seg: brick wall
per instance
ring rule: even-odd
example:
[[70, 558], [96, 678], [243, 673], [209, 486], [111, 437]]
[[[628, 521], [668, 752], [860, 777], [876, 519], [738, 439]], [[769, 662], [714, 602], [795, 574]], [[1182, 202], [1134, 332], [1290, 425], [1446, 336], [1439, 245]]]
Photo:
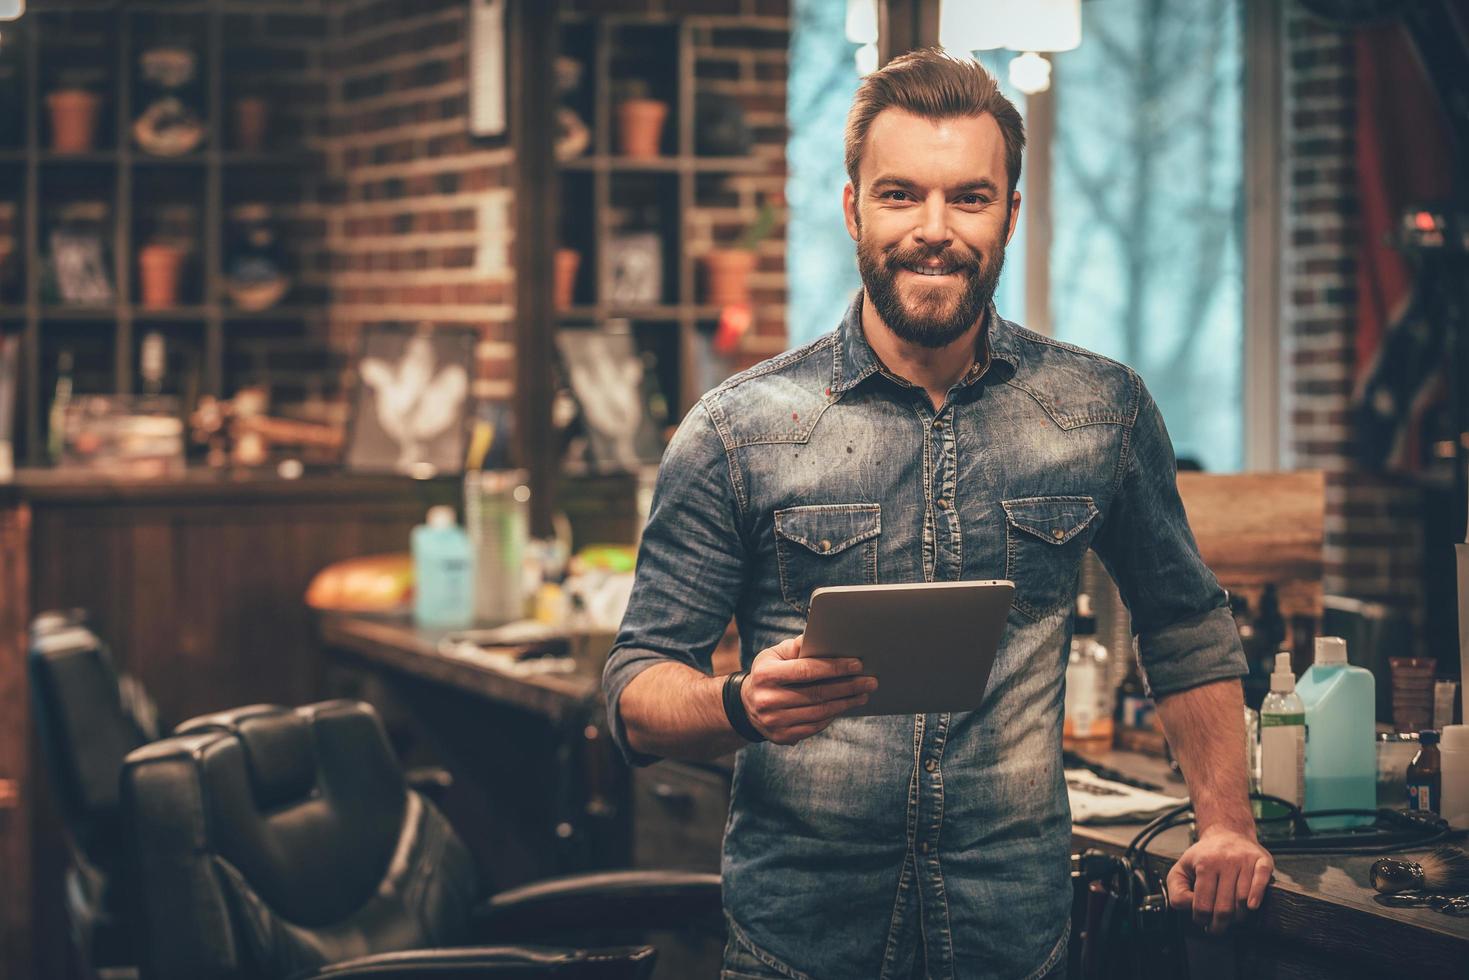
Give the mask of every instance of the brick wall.
[[479, 331], [476, 395], [504, 400], [512, 396], [514, 375], [511, 174], [513, 150], [505, 145], [480, 145], [468, 135], [467, 2], [460, 0], [341, 0], [335, 5], [329, 55], [333, 112], [330, 165], [339, 182], [339, 200], [330, 217], [330, 341], [340, 349], [350, 349], [362, 324], [387, 321], [473, 327]]
[[[329, 56], [334, 121], [329, 165], [340, 182], [340, 201], [333, 211], [328, 232], [331, 340], [338, 349], [349, 349], [362, 324], [387, 320], [476, 327], [481, 333], [476, 394], [491, 399], [510, 399], [515, 378], [514, 287], [516, 274], [546, 275], [512, 268], [514, 147], [477, 145], [467, 134], [467, 3], [463, 0], [337, 0]], [[647, 12], [689, 17], [698, 38], [698, 88], [726, 92], [742, 101], [759, 142], [757, 153], [767, 164], [760, 172], [711, 182], [688, 223], [688, 246], [694, 255], [741, 231], [758, 213], [761, 194], [780, 194], [784, 188], [786, 0], [569, 0], [567, 9], [589, 12]], [[761, 359], [785, 347], [784, 227], [762, 244], [756, 286], [757, 320], [735, 367]]]
[[1287, 413], [1285, 466], [1327, 471], [1325, 592], [1380, 602], [1422, 619], [1420, 504], [1417, 490], [1402, 480], [1362, 472], [1354, 465], [1349, 411], [1355, 374], [1356, 256], [1360, 238], [1354, 155], [1355, 123], [1355, 82], [1352, 33], [1333, 28], [1293, 5], [1287, 17], [1286, 118], [1288, 197], [1284, 270]]

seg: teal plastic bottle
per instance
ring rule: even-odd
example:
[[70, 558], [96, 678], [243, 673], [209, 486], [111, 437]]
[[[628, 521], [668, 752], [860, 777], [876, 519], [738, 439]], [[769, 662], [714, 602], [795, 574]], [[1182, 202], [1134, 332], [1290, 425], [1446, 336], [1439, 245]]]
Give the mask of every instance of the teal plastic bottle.
[[412, 529], [411, 542], [415, 577], [414, 600], [414, 619], [420, 627], [455, 629], [469, 626], [473, 618], [473, 560], [468, 536], [456, 523], [454, 508], [447, 506], [434, 506], [428, 511], [426, 523]]
[[[1297, 684], [1297, 692], [1305, 706], [1306, 734], [1305, 785], [1305, 810], [1350, 809], [1376, 810], [1375, 679], [1369, 670], [1347, 664], [1346, 642], [1340, 637], [1318, 637], [1315, 641], [1315, 659]], [[1310, 820], [1312, 830], [1327, 830], [1372, 824], [1372, 817], [1336, 817]]]

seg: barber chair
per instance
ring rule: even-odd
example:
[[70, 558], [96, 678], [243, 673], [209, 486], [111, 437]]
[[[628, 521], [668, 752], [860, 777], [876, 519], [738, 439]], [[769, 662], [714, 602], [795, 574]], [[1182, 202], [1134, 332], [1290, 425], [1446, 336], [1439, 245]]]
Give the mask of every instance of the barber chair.
[[95, 971], [134, 963], [125, 903], [127, 889], [117, 881], [124, 847], [119, 818], [118, 779], [125, 756], [132, 750], [157, 736], [156, 713], [139, 684], [117, 673], [104, 643], [87, 627], [83, 611], [41, 613], [30, 626], [28, 662], [36, 727], [51, 785], [63, 817], [70, 859], [65, 876], [66, 907], [71, 937], [81, 962]]
[[654, 948], [636, 942], [604, 948], [566, 945], [569, 934], [588, 934], [605, 943], [620, 930], [724, 931], [717, 875], [679, 872], [611, 872], [559, 878], [484, 897], [471, 854], [436, 808], [406, 784], [373, 709], [357, 701], [331, 701], [295, 709], [253, 707], [207, 716], [180, 726], [176, 736], [141, 747], [126, 757], [121, 791], [136, 855], [144, 938], [144, 976], [156, 980], [232, 978], [467, 977], [646, 978], [654, 966]]

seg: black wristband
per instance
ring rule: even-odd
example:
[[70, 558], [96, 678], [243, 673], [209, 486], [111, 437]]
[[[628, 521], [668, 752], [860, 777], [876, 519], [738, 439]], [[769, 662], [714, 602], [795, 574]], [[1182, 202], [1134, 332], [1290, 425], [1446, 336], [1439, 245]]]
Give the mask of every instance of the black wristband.
[[755, 728], [749, 717], [743, 702], [741, 693], [744, 680], [748, 675], [748, 671], [740, 670], [727, 676], [722, 689], [723, 705], [727, 719], [735, 732], [748, 741], [754, 743], [763, 742], [767, 739]]

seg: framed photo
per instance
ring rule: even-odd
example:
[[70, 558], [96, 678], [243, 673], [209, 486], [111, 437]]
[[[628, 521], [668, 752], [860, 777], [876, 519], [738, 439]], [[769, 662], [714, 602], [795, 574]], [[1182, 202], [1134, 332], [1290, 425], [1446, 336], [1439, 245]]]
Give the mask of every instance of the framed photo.
[[653, 417], [647, 396], [649, 367], [625, 321], [611, 321], [605, 329], [569, 328], [558, 331], [557, 342], [566, 378], [580, 412], [585, 441], [584, 461], [591, 470], [602, 472], [634, 471], [661, 458], [663, 448], [657, 420]]
[[603, 263], [603, 278], [601, 294], [610, 305], [622, 307], [659, 304], [663, 295], [663, 243], [659, 233], [649, 231], [628, 233], [612, 236]]
[[397, 472], [419, 477], [463, 472], [471, 411], [469, 392], [478, 335], [474, 328], [416, 328], [398, 323], [364, 326], [351, 370], [355, 379], [345, 462], [347, 469], [360, 472]]

